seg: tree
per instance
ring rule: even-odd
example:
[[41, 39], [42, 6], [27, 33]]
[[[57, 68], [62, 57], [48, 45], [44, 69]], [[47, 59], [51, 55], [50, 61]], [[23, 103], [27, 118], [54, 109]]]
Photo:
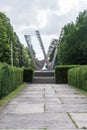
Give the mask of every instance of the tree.
[[10, 40], [9, 33], [11, 32], [12, 28], [10, 24], [10, 20], [8, 19], [6, 15], [1, 12], [0, 13], [0, 60], [1, 62], [5, 62], [9, 64], [10, 64], [10, 54], [11, 56], [10, 49]]
[[24, 45], [19, 43], [19, 66], [22, 67], [31, 67], [29, 66], [33, 67], [33, 63], [29, 53], [28, 54], [28, 49], [24, 47]]
[[[49, 62], [52, 62], [54, 57], [56, 46], [54, 46], [58, 43], [58, 39], [52, 39], [50, 46], [50, 53], [49, 58]], [[58, 62], [57, 55], [55, 61], [54, 66], [58, 64]]]
[[[4, 62], [10, 64], [11, 66], [11, 51], [13, 54], [13, 65], [18, 67], [18, 66], [22, 67], [20, 66], [29, 67], [31, 64], [32, 66], [32, 61], [30, 55], [27, 50], [21, 43], [19, 40], [18, 35], [17, 37], [16, 31], [15, 33], [12, 26], [11, 26], [9, 18], [4, 14], [5, 13], [0, 12], [0, 62]], [[12, 49], [11, 47], [12, 44]]]
[[1, 62], [5, 62], [9, 64], [11, 64], [11, 42], [12, 44], [13, 54], [13, 58], [14, 60], [13, 65], [18, 66], [18, 49], [17, 36], [13, 29], [13, 27], [11, 26], [9, 18], [4, 14], [5, 13], [0, 12], [0, 60]]
[[59, 63], [62, 64], [87, 64], [87, 11], [83, 11], [85, 12], [80, 12], [78, 18], [77, 16], [76, 22], [75, 24], [71, 23], [68, 24], [64, 26], [64, 28], [62, 30], [61, 36], [59, 41], [58, 54]]

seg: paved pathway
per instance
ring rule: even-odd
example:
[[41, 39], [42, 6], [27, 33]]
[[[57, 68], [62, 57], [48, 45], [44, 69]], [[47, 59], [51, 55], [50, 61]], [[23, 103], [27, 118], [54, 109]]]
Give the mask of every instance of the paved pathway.
[[0, 130], [3, 129], [3, 130], [7, 129], [11, 130], [15, 129], [20, 130], [63, 130], [80, 130], [84, 128], [85, 130], [87, 127], [87, 98], [83, 95], [78, 93], [78, 92], [71, 88], [67, 85], [46, 84], [45, 84], [33, 84], [29, 85], [14, 99], [2, 110], [0, 110]]

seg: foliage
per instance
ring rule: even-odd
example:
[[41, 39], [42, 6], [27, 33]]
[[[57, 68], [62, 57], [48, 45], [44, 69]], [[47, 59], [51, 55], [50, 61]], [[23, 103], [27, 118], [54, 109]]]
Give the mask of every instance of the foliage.
[[28, 54], [28, 49], [23, 46], [25, 45], [19, 44], [19, 66], [22, 67], [31, 67], [32, 66], [33, 68], [33, 63], [29, 53]]
[[15, 97], [16, 97], [19, 92], [23, 90], [26, 86], [26, 84], [23, 84], [21, 85], [16, 89], [10, 93], [10, 94], [6, 96], [2, 99], [0, 99], [0, 107], [3, 107]]
[[33, 80], [34, 70], [31, 68], [24, 68], [23, 77], [23, 81], [26, 82], [32, 82]]
[[87, 31], [87, 11], [83, 11], [85, 12], [80, 12], [78, 17], [77, 17], [75, 25], [73, 22], [68, 24], [63, 27], [61, 32], [59, 40], [58, 53], [58, 59], [60, 64], [87, 64], [87, 35], [86, 37]]
[[1, 62], [5, 62], [10, 64], [10, 54], [11, 56], [10, 49], [10, 34], [12, 38], [13, 36], [13, 29], [10, 23], [10, 21], [8, 17], [4, 14], [1, 12], [0, 13], [0, 60]]
[[14, 67], [10, 67], [9, 65], [5, 64], [1, 66], [0, 67], [0, 98], [2, 98], [9, 94], [9, 93], [18, 87], [18, 85], [20, 85], [23, 81], [23, 69], [18, 68]]
[[[10, 22], [10, 20], [4, 13], [0, 12], [0, 62], [5, 63], [7, 63], [11, 65], [11, 51], [13, 54], [13, 65], [19, 67], [23, 66], [26, 67], [33, 66], [33, 65], [30, 55], [25, 47], [21, 44], [17, 35], [14, 31], [12, 26]], [[11, 47], [12, 44], [12, 49]]]
[[71, 85], [79, 88], [87, 91], [87, 66], [80, 66], [80, 67], [72, 69], [69, 70], [68, 75], [68, 83]]
[[[58, 43], [58, 39], [52, 39], [51, 43], [49, 49], [50, 47], [50, 51], [49, 60], [51, 63], [53, 60], [56, 47], [55, 45]], [[56, 55], [55, 63], [54, 64], [54, 68], [57, 64], [58, 66], [58, 60]]]
[[59, 66], [56, 66], [55, 69], [55, 79], [56, 83], [62, 84], [65, 83], [65, 84], [68, 83], [68, 78], [67, 80], [68, 74], [68, 70], [75, 67], [79, 67], [76, 65], [63, 65]]

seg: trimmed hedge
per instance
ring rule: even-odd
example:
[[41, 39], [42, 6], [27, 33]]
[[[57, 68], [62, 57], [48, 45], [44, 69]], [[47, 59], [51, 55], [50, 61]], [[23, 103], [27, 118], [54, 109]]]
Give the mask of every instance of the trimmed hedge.
[[12, 91], [18, 87], [23, 81], [23, 69], [9, 66], [10, 65], [5, 64], [4, 65], [0, 65], [0, 99], [1, 99], [7, 95]]
[[32, 68], [24, 68], [23, 75], [23, 82], [27, 82], [32, 83], [33, 79], [34, 71]]
[[74, 86], [87, 91], [87, 66], [80, 66], [80, 67], [72, 69], [69, 70], [68, 75], [68, 84], [72, 85], [73, 86]]
[[65, 65], [61, 66], [56, 66], [55, 69], [55, 80], [57, 84], [59, 83], [60, 84], [64, 84], [68, 83], [68, 77], [67, 79], [68, 75], [68, 70], [75, 67], [78, 67], [78, 65]]

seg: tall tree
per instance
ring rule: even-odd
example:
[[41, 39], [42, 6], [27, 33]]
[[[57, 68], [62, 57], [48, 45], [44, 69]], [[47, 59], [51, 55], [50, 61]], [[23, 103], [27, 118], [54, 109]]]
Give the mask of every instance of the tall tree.
[[87, 31], [87, 11], [83, 11], [85, 12], [80, 12], [78, 17], [76, 18], [76, 22], [75, 24], [71, 23], [68, 24], [64, 26], [64, 28], [62, 30], [61, 36], [59, 42], [60, 43], [58, 49], [58, 55], [59, 63], [62, 64], [87, 64], [87, 35], [86, 37]]
[[[10, 21], [8, 17], [7, 19], [7, 16], [1, 12], [0, 13], [0, 61], [2, 62], [6, 62], [10, 64], [11, 60], [10, 62], [10, 54], [11, 56], [10, 47], [10, 35], [9, 35], [12, 31], [13, 30], [11, 24], [10, 26]], [[13, 38], [13, 34], [11, 34], [12, 36]]]
[[20, 67], [22, 66], [27, 67], [31, 65], [32, 65], [32, 61], [29, 53], [28, 53], [26, 48], [21, 44], [17, 35], [14, 31], [9, 19], [4, 13], [0, 12], [0, 62], [5, 62], [11, 65], [11, 60], [13, 57], [13, 65], [16, 66], [20, 66]]
[[29, 66], [33, 67], [33, 63], [29, 53], [28, 54], [28, 49], [24, 47], [25, 46], [19, 43], [19, 66], [22, 67], [31, 67]]
[[[13, 51], [13, 57], [14, 61], [13, 59], [13, 65], [18, 66], [18, 51], [17, 47], [18, 49], [17, 37], [16, 32], [15, 34], [12, 26], [11, 26], [9, 18], [4, 14], [5, 13], [0, 12], [0, 60], [1, 62], [5, 62], [9, 64], [11, 64], [11, 51]], [[11, 49], [11, 45], [12, 43], [12, 47]]]
[[[57, 43], [58, 45], [58, 39], [52, 39], [50, 46], [50, 50], [49, 61], [52, 62], [54, 57], [56, 46]], [[55, 64], [56, 66], [58, 64], [58, 60], [56, 55], [56, 57], [54, 65], [55, 68]]]

